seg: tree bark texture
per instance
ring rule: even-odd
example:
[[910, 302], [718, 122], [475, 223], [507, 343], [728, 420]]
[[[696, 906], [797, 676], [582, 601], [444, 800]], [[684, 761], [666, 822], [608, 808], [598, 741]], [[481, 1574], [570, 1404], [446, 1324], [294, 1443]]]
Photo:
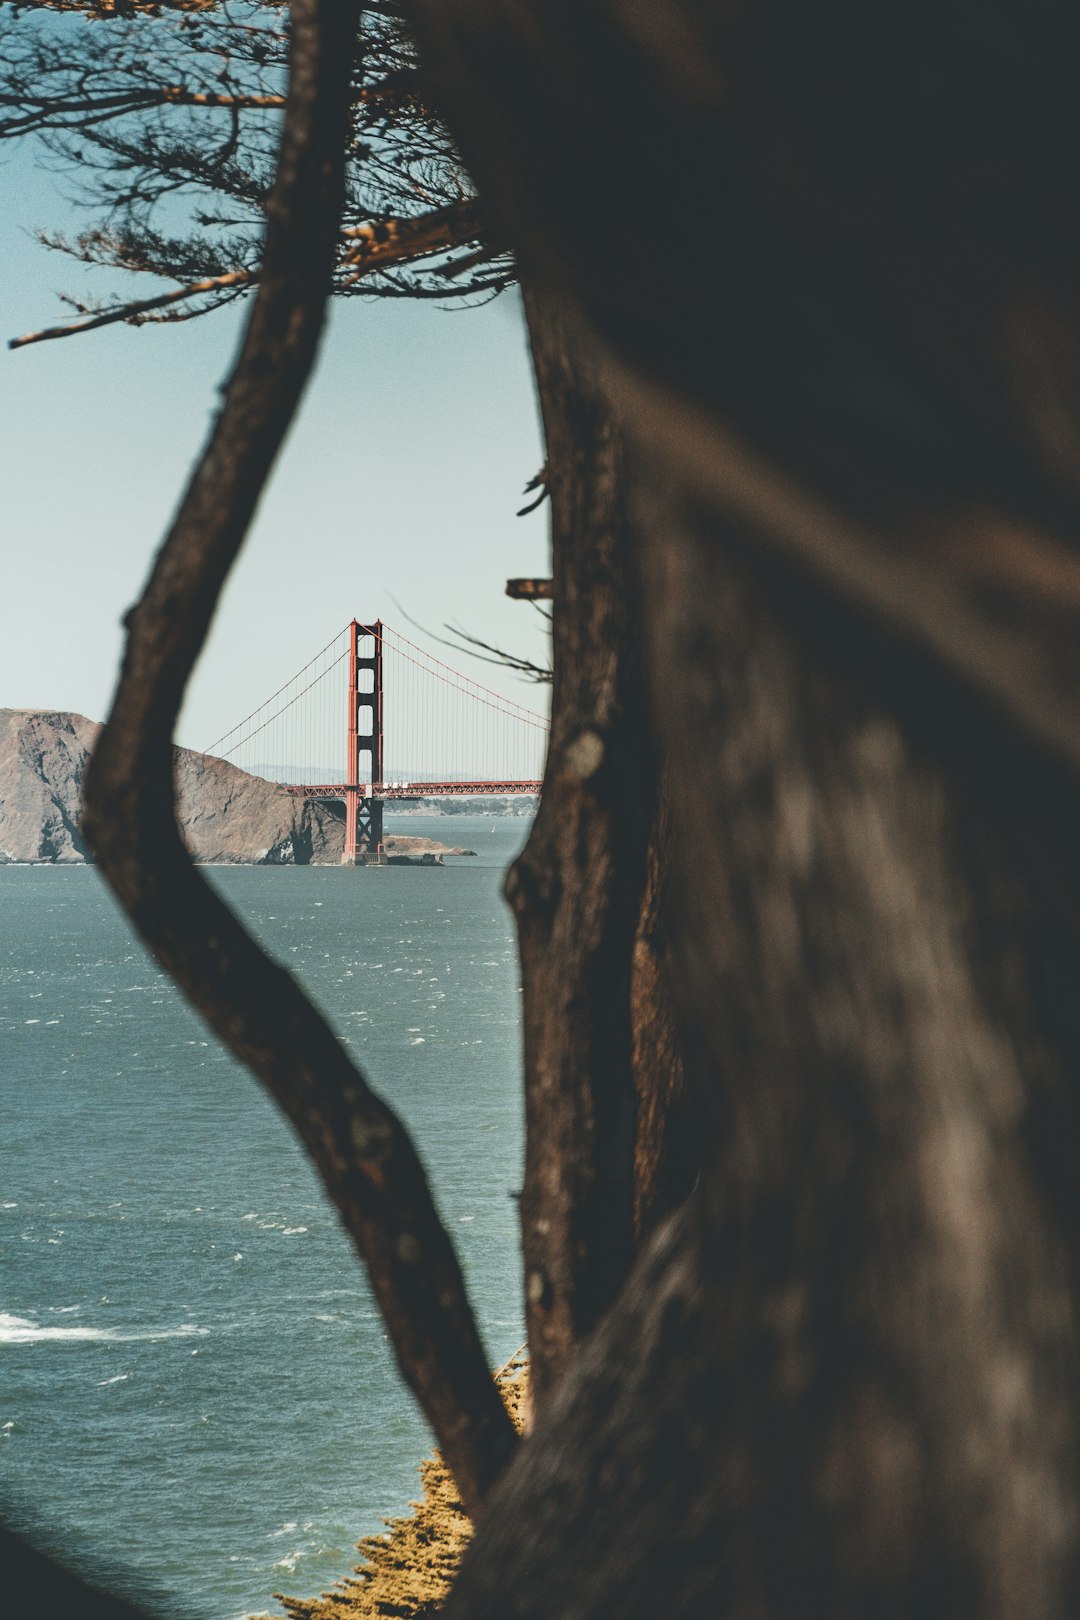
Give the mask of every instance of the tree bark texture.
[[631, 987], [632, 1064], [636, 1102], [633, 1209], [635, 1249], [639, 1248], [661, 1219], [675, 1209], [688, 1195], [700, 1166], [700, 1146], [686, 1088], [685, 1032], [679, 1025], [669, 934], [669, 911], [671, 903], [671, 819], [662, 781], [654, 800], [654, 812], [646, 858], [645, 882], [633, 945]]
[[522, 966], [525, 1064], [526, 1159], [521, 1211], [532, 1400], [541, 1409], [578, 1343], [613, 1301], [629, 1270], [634, 1244], [634, 1174], [636, 1107], [632, 997], [634, 935], [644, 890], [653, 793], [643, 721], [642, 661], [619, 436], [588, 360], [555, 305], [527, 293], [526, 308], [547, 446], [554, 592], [552, 725], [541, 805], [527, 845], [508, 875], [507, 892], [516, 917]]
[[937, 1617], [1071, 1616], [1080, 1598], [1077, 1214], [1080, 929], [1079, 466], [1080, 232], [1067, 198], [1080, 118], [1067, 78], [1080, 30], [1075, 12], [993, 2], [973, 18], [959, 1], [881, 19], [843, 0], [810, 9], [782, 0], [758, 6], [417, 0], [427, 63], [464, 154], [525, 267], [607, 350], [604, 383], [631, 445], [654, 737], [662, 749], [675, 855], [672, 950], [706, 1167], [692, 1205], [661, 1231], [538, 1423], [468, 1556], [450, 1616]]
[[1042, 856], [1000, 828], [993, 804], [953, 780], [947, 759], [900, 720], [864, 676], [827, 654], [830, 608], [764, 573], [737, 536], [667, 500], [652, 504], [642, 530], [658, 537], [648, 560], [656, 683], [676, 715], [667, 764], [678, 787], [676, 953], [686, 997], [712, 1064], [709, 1152], [693, 1204], [661, 1230], [614, 1310], [594, 1334], [494, 1500], [448, 1609], [448, 1617], [757, 1617], [1068, 1616], [1077, 1602], [1077, 1221], [1069, 1190], [1078, 1141], [1076, 1019], [1067, 989], [1080, 971], [1080, 943], [1046, 907]]

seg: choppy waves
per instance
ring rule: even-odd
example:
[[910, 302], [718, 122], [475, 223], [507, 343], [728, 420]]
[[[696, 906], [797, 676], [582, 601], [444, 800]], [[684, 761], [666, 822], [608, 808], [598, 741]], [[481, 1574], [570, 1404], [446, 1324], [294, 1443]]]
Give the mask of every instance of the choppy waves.
[[133, 1330], [100, 1328], [89, 1325], [54, 1326], [9, 1313], [0, 1312], [0, 1346], [30, 1345], [45, 1342], [146, 1342], [194, 1336], [206, 1336], [209, 1330], [194, 1324], [185, 1323], [173, 1327]]
[[[102, 1576], [126, 1591], [166, 1593], [156, 1610], [224, 1620], [274, 1608], [273, 1592], [317, 1593], [354, 1564], [354, 1542], [408, 1503], [429, 1438], [404, 1389], [354, 1252], [298, 1143], [251, 1079], [212, 1044], [180, 997], [146, 964], [92, 869], [0, 870], [0, 1044], [10, 1048], [0, 1100], [0, 1494], [102, 1558]], [[335, 869], [227, 869], [210, 875], [251, 928], [304, 978], [422, 1145], [497, 1361], [520, 1342], [516, 1191], [520, 1180], [520, 1107], [516, 1089], [520, 974], [496, 865], [525, 826], [511, 822], [487, 869], [449, 868], [438, 878], [405, 867], [374, 878]], [[486, 848], [484, 828], [457, 823], [454, 838]]]

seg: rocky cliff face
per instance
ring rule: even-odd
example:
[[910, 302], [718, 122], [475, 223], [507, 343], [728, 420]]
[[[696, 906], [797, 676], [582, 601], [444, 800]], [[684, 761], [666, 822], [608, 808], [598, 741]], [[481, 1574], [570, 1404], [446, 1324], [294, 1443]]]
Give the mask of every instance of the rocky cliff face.
[[340, 864], [344, 846], [344, 809], [332, 804], [301, 799], [216, 757], [181, 749], [176, 750], [176, 776], [179, 819], [191, 852], [199, 861], [275, 864]]
[[[179, 817], [191, 852], [200, 861], [279, 864], [335, 864], [340, 861], [344, 842], [343, 814], [337, 806], [300, 799], [213, 756], [177, 749], [176, 764]], [[78, 862], [89, 858], [79, 827], [82, 781], [99, 725], [78, 714], [0, 709], [0, 860]]]
[[79, 830], [81, 788], [86, 762], [99, 726], [79, 715], [0, 709], [0, 858], [22, 860], [79, 861], [86, 859], [86, 849]]

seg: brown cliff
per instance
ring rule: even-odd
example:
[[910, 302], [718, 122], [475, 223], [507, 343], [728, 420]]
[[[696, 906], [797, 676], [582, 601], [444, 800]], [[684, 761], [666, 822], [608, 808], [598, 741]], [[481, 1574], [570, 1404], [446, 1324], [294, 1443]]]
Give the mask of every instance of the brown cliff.
[[0, 709], [0, 860], [80, 861], [86, 859], [86, 848], [79, 830], [81, 787], [89, 752], [99, 727], [81, 715]]
[[[339, 864], [344, 842], [343, 808], [338, 805], [301, 799], [216, 757], [184, 749], [176, 749], [177, 812], [189, 847], [197, 861], [252, 864]], [[81, 785], [99, 725], [78, 714], [64, 712], [0, 709], [0, 861], [82, 862], [90, 858], [80, 830]], [[467, 853], [425, 839], [387, 838], [388, 853]]]
[[[223, 760], [184, 749], [175, 750], [179, 817], [191, 852], [199, 861], [278, 864], [339, 862], [343, 845], [343, 822], [336, 807], [301, 800]], [[90, 857], [80, 829], [81, 791], [86, 768], [100, 726], [81, 715], [52, 711], [0, 710], [0, 859], [23, 861], [80, 862]]]

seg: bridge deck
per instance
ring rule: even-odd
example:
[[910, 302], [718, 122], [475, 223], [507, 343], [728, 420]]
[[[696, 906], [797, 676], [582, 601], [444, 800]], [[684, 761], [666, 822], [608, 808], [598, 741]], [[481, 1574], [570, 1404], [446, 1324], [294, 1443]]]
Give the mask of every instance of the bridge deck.
[[277, 784], [290, 793], [308, 798], [337, 799], [344, 800], [349, 792], [357, 792], [364, 798], [391, 800], [446, 797], [525, 795], [538, 796], [542, 787], [542, 780], [523, 781], [426, 782], [359, 784], [352, 787], [346, 784]]

